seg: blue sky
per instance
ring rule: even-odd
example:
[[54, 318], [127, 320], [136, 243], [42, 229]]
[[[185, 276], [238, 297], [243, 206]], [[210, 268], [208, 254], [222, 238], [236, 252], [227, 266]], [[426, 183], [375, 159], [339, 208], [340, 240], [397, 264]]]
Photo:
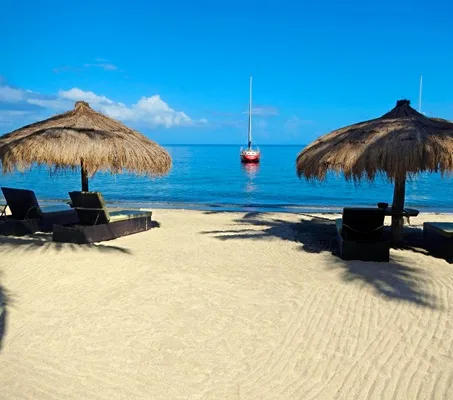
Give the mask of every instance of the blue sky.
[[121, 120], [162, 144], [218, 143], [239, 144], [246, 142], [248, 89], [248, 79], [252, 73], [254, 81], [254, 139], [257, 144], [305, 144], [322, 134], [345, 125], [384, 114], [401, 98], [409, 98], [417, 107], [419, 78], [423, 74], [424, 85], [422, 110], [429, 115], [453, 119], [453, 2], [445, 0], [364, 2], [360, 1], [210, 1], [33, 1], [28, 0], [19, 2], [3, 1], [0, 16], [0, 133], [5, 133], [26, 124], [72, 108], [74, 100], [88, 100], [94, 108]]

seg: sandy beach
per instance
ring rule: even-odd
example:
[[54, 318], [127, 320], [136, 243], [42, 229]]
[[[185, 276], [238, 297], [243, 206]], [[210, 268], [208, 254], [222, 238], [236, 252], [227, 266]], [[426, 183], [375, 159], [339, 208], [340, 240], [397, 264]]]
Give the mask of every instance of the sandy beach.
[[[332, 254], [335, 215], [306, 215], [267, 213], [233, 213], [154, 209], [153, 218], [160, 226], [144, 232], [96, 245], [79, 246], [53, 243], [44, 233], [20, 238], [0, 237], [0, 294], [6, 304], [0, 318], [0, 398], [6, 400], [107, 399], [453, 399], [453, 264], [426, 254], [422, 249], [391, 250], [391, 263], [344, 261]], [[417, 236], [423, 221], [453, 220], [453, 215], [426, 215], [411, 219], [410, 233]]]

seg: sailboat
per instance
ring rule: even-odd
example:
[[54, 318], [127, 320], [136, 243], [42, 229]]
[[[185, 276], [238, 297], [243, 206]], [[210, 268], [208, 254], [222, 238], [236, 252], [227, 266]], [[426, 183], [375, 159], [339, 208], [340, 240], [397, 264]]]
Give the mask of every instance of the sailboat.
[[258, 163], [260, 160], [260, 149], [252, 149], [252, 77], [250, 77], [250, 91], [249, 110], [248, 115], [249, 113], [248, 126], [248, 145], [247, 149], [241, 148], [240, 153], [241, 162], [246, 163]]

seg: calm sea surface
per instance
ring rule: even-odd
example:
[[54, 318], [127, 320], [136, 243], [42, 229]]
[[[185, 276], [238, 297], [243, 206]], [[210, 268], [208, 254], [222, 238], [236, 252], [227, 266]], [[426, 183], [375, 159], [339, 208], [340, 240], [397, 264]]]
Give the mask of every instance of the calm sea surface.
[[[263, 146], [261, 164], [243, 166], [239, 161], [239, 146], [197, 146], [180, 145], [176, 146], [165, 146], [173, 158], [173, 167], [171, 173], [166, 177], [153, 180], [147, 178], [130, 175], [114, 175], [100, 173], [90, 180], [90, 190], [101, 191], [109, 203], [126, 203], [131, 206], [150, 207], [170, 207], [235, 210], [326, 211], [335, 211], [345, 206], [366, 206], [375, 205], [378, 201], [391, 202], [393, 192], [392, 186], [383, 179], [379, 179], [372, 183], [363, 183], [356, 185], [352, 182], [346, 182], [343, 177], [331, 174], [324, 183], [311, 183], [297, 177], [295, 170], [295, 159], [302, 146]], [[62, 172], [51, 176], [47, 170], [37, 168], [23, 174], [0, 175], [0, 186], [33, 189], [40, 200], [67, 200], [69, 190], [80, 190], [80, 172]], [[437, 174], [422, 174], [407, 184], [406, 206], [428, 211], [453, 212], [453, 177], [442, 177]]]

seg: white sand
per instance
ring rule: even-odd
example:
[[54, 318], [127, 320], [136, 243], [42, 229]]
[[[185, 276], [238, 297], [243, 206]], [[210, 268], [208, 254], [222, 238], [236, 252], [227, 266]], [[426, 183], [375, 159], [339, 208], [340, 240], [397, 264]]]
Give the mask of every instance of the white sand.
[[[288, 214], [203, 213], [196, 211], [155, 210], [153, 218], [161, 223], [161, 228], [92, 246], [58, 245], [41, 236], [26, 238], [0, 238], [0, 283], [9, 297], [0, 360], [0, 398], [6, 400], [105, 399], [453, 399], [453, 263], [410, 250], [391, 250], [391, 263], [344, 262], [329, 252], [332, 225], [322, 219]], [[426, 215], [425, 220], [453, 220], [453, 216]], [[411, 222], [420, 224], [424, 219], [416, 218]]]

